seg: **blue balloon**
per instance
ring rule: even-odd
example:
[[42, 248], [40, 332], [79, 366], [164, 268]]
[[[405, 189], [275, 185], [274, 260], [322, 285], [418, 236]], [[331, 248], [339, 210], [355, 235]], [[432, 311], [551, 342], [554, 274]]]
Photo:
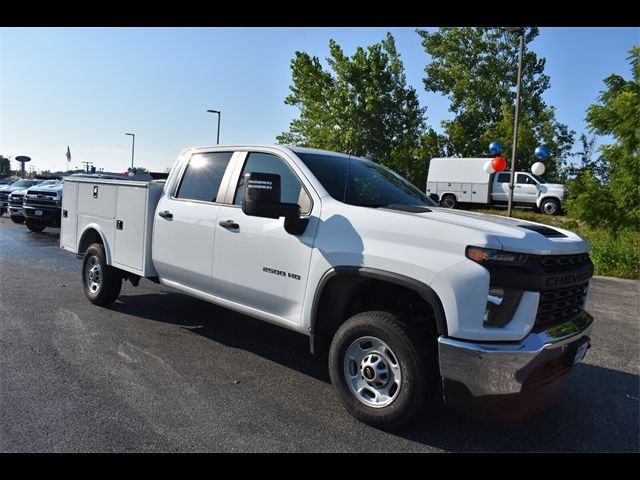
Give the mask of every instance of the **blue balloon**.
[[498, 155], [502, 152], [502, 147], [500, 143], [496, 141], [492, 142], [491, 142], [489, 146], [489, 150], [492, 155]]
[[543, 144], [544, 145], [540, 145], [536, 148], [534, 153], [536, 158], [540, 160], [544, 160], [548, 158], [549, 156], [549, 151], [547, 146]]

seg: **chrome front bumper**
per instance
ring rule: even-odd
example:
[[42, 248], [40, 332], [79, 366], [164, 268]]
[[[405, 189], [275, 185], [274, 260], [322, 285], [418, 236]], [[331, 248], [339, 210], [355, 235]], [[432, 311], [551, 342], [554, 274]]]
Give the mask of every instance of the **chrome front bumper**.
[[[440, 372], [444, 382], [462, 384], [467, 390], [470, 397], [487, 397], [518, 394], [565, 374], [571, 369], [578, 349], [590, 341], [589, 337], [594, 317], [583, 311], [576, 318], [536, 333], [530, 333], [522, 341], [513, 343], [479, 343], [442, 337], [438, 338]], [[448, 394], [445, 388], [445, 401]]]

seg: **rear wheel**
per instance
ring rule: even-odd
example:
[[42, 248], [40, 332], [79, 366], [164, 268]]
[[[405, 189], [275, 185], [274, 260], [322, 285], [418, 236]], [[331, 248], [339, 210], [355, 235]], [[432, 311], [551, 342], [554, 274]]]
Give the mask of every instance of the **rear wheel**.
[[25, 219], [24, 217], [20, 216], [12, 216], [10, 217], [13, 222], [19, 224], [24, 223]]
[[550, 198], [551, 199], [546, 199], [542, 201], [540, 208], [541, 212], [542, 212], [548, 215], [555, 215], [560, 213], [560, 205], [558, 201], [554, 199]]
[[0, 208], [0, 216], [3, 216], [4, 212], [5, 214], [5, 210], [4, 208]]
[[373, 311], [358, 314], [352, 317], [339, 328], [333, 339], [329, 354], [329, 370], [332, 382], [342, 403], [349, 413], [360, 421], [381, 429], [395, 429], [415, 419], [425, 411], [437, 387], [437, 359], [435, 353], [435, 343], [429, 337], [424, 323], [408, 324], [389, 312]]
[[111, 266], [107, 265], [103, 244], [94, 243], [88, 247], [84, 255], [82, 271], [82, 276], [83, 288], [86, 296], [93, 304], [101, 306], [107, 306], [113, 303], [118, 297], [120, 293], [122, 285], [122, 274], [120, 270]]
[[441, 206], [447, 208], [456, 208], [457, 204], [456, 196], [449, 194], [444, 196], [443, 197], [441, 201]]
[[39, 232], [43, 231], [46, 227], [46, 224], [40, 220], [30, 218], [26, 218], [26, 225], [29, 230], [35, 232]]

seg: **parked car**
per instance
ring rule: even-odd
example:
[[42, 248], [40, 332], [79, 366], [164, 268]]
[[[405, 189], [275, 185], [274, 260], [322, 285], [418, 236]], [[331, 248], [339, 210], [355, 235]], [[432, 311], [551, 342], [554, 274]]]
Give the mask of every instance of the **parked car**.
[[22, 179], [5, 186], [0, 186], [0, 217], [8, 210], [9, 206], [9, 195], [13, 192], [17, 190], [22, 190], [38, 184], [43, 182], [45, 180], [31, 179]]
[[84, 256], [80, 275], [85, 296], [95, 305], [108, 306], [118, 299], [124, 279], [137, 286], [142, 276], [185, 293], [307, 335], [312, 353], [328, 352], [330, 376], [338, 396], [347, 411], [362, 421], [380, 428], [394, 428], [414, 421], [440, 389], [447, 404], [457, 406], [497, 401], [521, 402], [564, 378], [589, 348], [593, 317], [585, 310], [593, 269], [587, 242], [572, 232], [522, 220], [439, 208], [429, 197], [394, 172], [372, 161], [340, 153], [295, 147], [238, 145], [192, 149], [179, 156], [166, 181], [141, 182], [69, 177], [65, 182], [60, 248]]
[[[11, 220], [16, 223], [22, 223], [26, 220], [23, 214], [23, 206], [24, 196], [28, 189], [14, 190], [9, 196], [9, 212]], [[59, 182], [59, 180], [46, 180], [39, 184], [38, 183], [38, 187], [42, 187], [55, 184]]]
[[[508, 199], [511, 174], [507, 172], [486, 173], [482, 167], [488, 158], [435, 158], [430, 161], [427, 183], [427, 194], [435, 194], [439, 198], [441, 206], [448, 208], [455, 208], [460, 204], [477, 204], [490, 206], [499, 205], [507, 205]], [[514, 185], [513, 206], [532, 208], [550, 215], [560, 214], [565, 192], [564, 185], [548, 183], [545, 179], [540, 176], [527, 172], [516, 172], [516, 180]]]

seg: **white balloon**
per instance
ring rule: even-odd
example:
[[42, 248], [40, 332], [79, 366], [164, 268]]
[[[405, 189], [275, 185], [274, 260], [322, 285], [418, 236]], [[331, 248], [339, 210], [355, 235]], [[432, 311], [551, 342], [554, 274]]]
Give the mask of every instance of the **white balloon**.
[[537, 162], [532, 165], [531, 170], [533, 174], [538, 175], [543, 175], [545, 171], [545, 165], [541, 162]]
[[495, 171], [493, 168], [492, 164], [492, 160], [488, 160], [488, 161], [484, 163], [483, 168], [484, 171], [489, 174], [494, 173]]

